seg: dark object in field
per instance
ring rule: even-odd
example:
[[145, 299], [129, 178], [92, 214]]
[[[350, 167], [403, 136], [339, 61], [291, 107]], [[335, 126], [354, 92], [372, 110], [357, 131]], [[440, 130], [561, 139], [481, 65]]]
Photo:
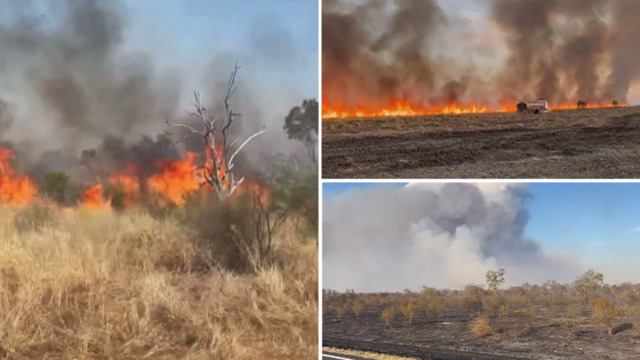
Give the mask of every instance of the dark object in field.
[[581, 100], [577, 102], [577, 108], [580, 109], [585, 109], [587, 105], [587, 102], [582, 100]]
[[623, 323], [612, 328], [611, 334], [614, 335], [623, 331], [628, 330], [633, 328], [633, 324], [631, 323]]
[[545, 113], [550, 111], [548, 100], [545, 98], [540, 98], [535, 101], [531, 101], [527, 102], [523, 101], [517, 104], [517, 112], [520, 113], [536, 114]]

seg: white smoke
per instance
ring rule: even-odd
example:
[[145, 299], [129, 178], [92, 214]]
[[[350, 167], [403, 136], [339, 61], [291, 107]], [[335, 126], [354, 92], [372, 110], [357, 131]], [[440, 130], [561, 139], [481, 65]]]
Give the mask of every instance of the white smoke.
[[404, 289], [418, 290], [424, 285], [439, 288], [460, 288], [469, 283], [483, 284], [487, 270], [506, 269], [506, 286], [540, 282], [550, 279], [568, 283], [588, 268], [574, 257], [544, 252], [538, 242], [525, 236], [525, 229], [530, 217], [526, 204], [531, 197], [526, 184], [471, 184], [449, 183], [445, 184], [412, 184], [403, 188], [384, 186], [362, 189], [354, 189], [326, 200], [323, 206], [323, 287], [337, 290], [354, 289], [361, 292], [378, 291], [400, 291]]

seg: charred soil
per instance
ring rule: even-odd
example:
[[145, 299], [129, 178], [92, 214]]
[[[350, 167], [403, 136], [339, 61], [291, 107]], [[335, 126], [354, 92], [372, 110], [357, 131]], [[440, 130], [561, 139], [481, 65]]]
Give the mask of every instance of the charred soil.
[[[461, 360], [554, 359], [637, 359], [640, 345], [640, 335], [636, 328], [625, 329], [612, 336], [608, 335], [606, 329], [591, 322], [589, 314], [571, 319], [565, 318], [563, 307], [536, 308], [536, 316], [528, 322], [517, 316], [512, 316], [502, 319], [497, 316], [489, 316], [494, 331], [489, 335], [475, 338], [468, 329], [474, 315], [458, 311], [447, 311], [441, 319], [427, 319], [423, 316], [416, 316], [411, 326], [400, 316], [395, 317], [389, 329], [380, 321], [380, 311], [364, 311], [357, 317], [352, 313], [346, 313], [340, 317], [331, 311], [323, 316], [323, 346], [328, 347], [375, 352], [433, 360]], [[618, 319], [620, 324], [628, 322], [638, 324], [639, 319]]]
[[554, 111], [545, 114], [531, 115], [504, 113], [356, 119], [323, 119], [322, 139], [323, 178], [636, 178], [640, 176], [640, 107]]

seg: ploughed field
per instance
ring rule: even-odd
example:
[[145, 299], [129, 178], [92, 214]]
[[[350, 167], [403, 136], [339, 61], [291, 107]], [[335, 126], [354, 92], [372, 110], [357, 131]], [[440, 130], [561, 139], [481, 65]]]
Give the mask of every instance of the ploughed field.
[[[507, 316], [493, 315], [489, 316], [493, 331], [486, 336], [475, 337], [468, 328], [475, 316], [464, 311], [447, 309], [440, 319], [427, 319], [423, 313], [417, 313], [411, 326], [398, 313], [391, 322], [391, 326], [387, 330], [378, 310], [366, 310], [356, 317], [353, 312], [347, 312], [340, 317], [334, 311], [327, 311], [323, 316], [323, 347], [357, 350], [432, 360], [498, 360], [519, 359], [544, 360], [577, 359], [584, 360], [615, 359], [620, 360], [637, 359], [640, 348], [640, 333], [637, 328], [640, 323], [640, 316], [622, 317], [613, 322], [619, 327], [616, 334], [609, 336], [606, 328], [591, 321], [593, 313], [588, 310], [577, 316], [566, 316], [566, 306], [535, 307], [535, 316], [529, 317], [514, 314]], [[628, 330], [628, 324], [636, 325]]]
[[349, 119], [324, 119], [322, 123], [322, 164], [323, 178], [640, 178], [640, 107], [636, 107], [553, 111], [545, 114], [531, 115], [504, 113]]

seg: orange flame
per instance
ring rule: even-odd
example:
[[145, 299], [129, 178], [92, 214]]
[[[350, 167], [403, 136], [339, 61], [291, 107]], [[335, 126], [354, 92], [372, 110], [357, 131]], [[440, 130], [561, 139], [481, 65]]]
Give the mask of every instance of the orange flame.
[[128, 208], [131, 206], [132, 202], [139, 198], [140, 192], [140, 182], [138, 176], [136, 175], [137, 169], [132, 165], [128, 165], [125, 171], [120, 173], [109, 176], [108, 182], [111, 186], [116, 187], [121, 191], [123, 196], [124, 196], [123, 203], [124, 208]]
[[13, 157], [12, 152], [8, 149], [0, 147], [0, 204], [25, 205], [33, 200], [37, 193], [37, 188], [34, 182], [29, 178], [15, 174], [11, 166], [10, 161]]
[[164, 160], [159, 163], [163, 170], [162, 173], [152, 175], [147, 181], [147, 185], [151, 191], [161, 196], [163, 202], [165, 202], [176, 205], [184, 205], [185, 201], [185, 196], [198, 190], [200, 184], [196, 172], [196, 166], [195, 161], [198, 153], [188, 152], [185, 158], [180, 160], [172, 161]]
[[232, 197], [239, 196], [243, 194], [246, 194], [252, 197], [257, 203], [260, 207], [265, 208], [269, 207], [272, 194], [273, 190], [271, 188], [264, 185], [256, 181], [248, 180], [244, 180], [240, 186], [235, 190]]
[[[413, 116], [441, 115], [476, 114], [498, 112], [516, 112], [516, 103], [504, 103], [497, 107], [484, 104], [477, 104], [471, 103], [462, 105], [457, 103], [453, 103], [445, 105], [439, 105], [426, 107], [412, 104], [408, 101], [404, 100], [395, 100], [390, 105], [381, 107], [375, 106], [357, 106], [353, 108], [334, 106], [323, 99], [322, 108], [322, 118], [327, 119], [374, 117]], [[607, 104], [589, 104], [585, 107], [589, 109], [616, 107], [627, 107], [630, 105], [624, 104], [617, 105]], [[577, 109], [576, 104], [559, 104], [550, 106], [552, 110], [562, 110]]]
[[110, 200], [105, 200], [103, 196], [103, 189], [102, 184], [99, 183], [88, 187], [84, 189], [81, 202], [83, 206], [91, 209], [98, 210], [107, 209], [110, 205]]
[[[217, 176], [221, 182], [227, 174], [227, 166], [225, 161], [225, 157], [224, 150], [221, 144], [217, 144], [219, 145], [215, 145], [214, 151], [215, 160], [218, 167]], [[207, 147], [206, 150], [206, 157], [205, 170], [209, 173], [211, 173], [213, 169], [211, 154], [211, 148]], [[231, 178], [229, 177], [224, 180], [223, 188], [229, 189], [231, 185]]]

